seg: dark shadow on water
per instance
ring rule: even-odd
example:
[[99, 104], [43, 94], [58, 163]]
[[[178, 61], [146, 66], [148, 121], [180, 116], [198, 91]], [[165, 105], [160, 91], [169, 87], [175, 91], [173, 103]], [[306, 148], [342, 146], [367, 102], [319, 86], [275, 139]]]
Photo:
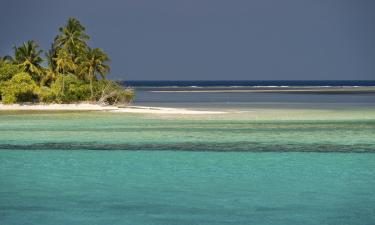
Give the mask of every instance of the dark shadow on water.
[[125, 144], [95, 143], [65, 142], [58, 143], [58, 142], [39, 143], [31, 144], [0, 144], [0, 150], [100, 150], [105, 151], [115, 150], [122, 151], [149, 151], [153, 150], [162, 151], [196, 151], [229, 152], [330, 152], [353, 153], [375, 153], [375, 144], [340, 144], [342, 145], [327, 143], [305, 143], [277, 144], [257, 142], [243, 142], [227, 142], [223, 143], [219, 142], [195, 142], [173, 143], [143, 143]]

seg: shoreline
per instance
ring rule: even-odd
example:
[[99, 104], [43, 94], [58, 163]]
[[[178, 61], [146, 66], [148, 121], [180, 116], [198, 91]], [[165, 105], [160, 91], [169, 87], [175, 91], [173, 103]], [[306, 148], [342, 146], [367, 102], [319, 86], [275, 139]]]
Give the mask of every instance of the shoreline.
[[172, 114], [195, 115], [220, 114], [227, 113], [222, 111], [209, 111], [193, 110], [182, 108], [153, 107], [141, 106], [124, 106], [120, 107], [116, 106], [107, 106], [91, 103], [60, 104], [8, 104], [4, 104], [0, 103], [0, 112], [5, 111], [82, 111], [100, 111], [104, 112], [125, 113], [151, 114]]

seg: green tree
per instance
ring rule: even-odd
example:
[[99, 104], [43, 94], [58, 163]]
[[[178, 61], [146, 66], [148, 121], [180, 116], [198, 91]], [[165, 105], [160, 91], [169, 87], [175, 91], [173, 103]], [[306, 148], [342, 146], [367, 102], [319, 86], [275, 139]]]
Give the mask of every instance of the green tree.
[[13, 58], [11, 56], [7, 55], [6, 56], [0, 57], [0, 66], [6, 63], [12, 63], [13, 62]]
[[51, 49], [45, 54], [48, 65], [46, 69], [45, 70], [45, 74], [44, 78], [41, 83], [43, 84], [41, 85], [46, 85], [46, 84], [50, 86], [52, 82], [56, 80], [58, 72], [57, 70], [56, 61], [55, 59], [58, 57], [57, 54], [57, 50], [55, 45], [54, 42], [51, 46]]
[[[51, 87], [51, 91], [56, 98], [57, 102], [64, 102], [68, 103], [71, 102], [84, 101], [88, 99], [89, 99], [90, 94], [90, 90], [89, 85], [72, 74], [68, 74], [64, 76], [65, 77], [59, 76], [56, 81], [57, 82], [52, 83]], [[64, 77], [64, 88], [63, 86], [62, 88], [62, 83], [61, 81]], [[63, 88], [64, 92], [63, 96], [61, 93], [61, 89]]]
[[87, 46], [86, 42], [89, 38], [89, 37], [85, 32], [85, 28], [77, 19], [73, 18], [69, 18], [66, 25], [62, 27], [59, 28], [59, 30], [60, 34], [57, 35], [54, 41], [56, 48], [60, 48], [64, 49], [69, 53], [73, 55], [73, 59], [75, 60], [75, 58], [79, 56], [85, 50]]
[[68, 71], [72, 71], [76, 69], [77, 65], [75, 64], [71, 55], [69, 52], [64, 49], [59, 49], [57, 52], [56, 58], [54, 58], [54, 60], [56, 64], [56, 70], [62, 77], [62, 83], [61, 90], [61, 94], [64, 95], [65, 86], [64, 85], [64, 78], [67, 73], [71, 73]]
[[98, 79], [97, 76], [99, 74], [102, 79], [106, 79], [106, 74], [109, 72], [110, 68], [108, 64], [106, 64], [110, 61], [108, 55], [98, 48], [93, 48], [95, 49], [88, 48], [86, 53], [82, 59], [81, 58], [81, 63], [79, 69], [79, 74], [81, 74], [85, 75], [88, 79], [90, 83], [91, 99], [93, 99], [94, 98], [93, 81]]
[[21, 70], [18, 65], [13, 64], [8, 62], [5, 62], [0, 64], [0, 81], [5, 81], [11, 79], [14, 74], [21, 72]]
[[42, 50], [38, 50], [39, 46], [37, 45], [35, 41], [29, 40], [21, 45], [20, 47], [14, 47], [14, 61], [21, 67], [23, 71], [29, 73], [33, 78], [35, 80], [39, 82], [42, 74], [43, 73], [43, 69], [41, 65], [40, 65], [43, 61], [43, 60], [40, 55], [42, 52]]
[[14, 57], [6, 56], [0, 58], [0, 99], [5, 103], [32, 101], [37, 100], [41, 102], [72, 102], [79, 101], [96, 100], [100, 103], [107, 104], [120, 104], [128, 102], [133, 98], [134, 94], [133, 90], [125, 88], [116, 83], [106, 79], [106, 74], [110, 71], [108, 55], [98, 48], [90, 48], [86, 42], [90, 37], [85, 33], [85, 28], [76, 18], [69, 18], [64, 26], [59, 28], [59, 33], [55, 38], [50, 49], [45, 55], [46, 56], [47, 66], [42, 66], [43, 60], [41, 56], [42, 52], [34, 41], [28, 41], [19, 46], [14, 46]]
[[7, 81], [2, 83], [1, 87], [2, 99], [3, 103], [10, 104], [8, 103], [23, 102], [32, 101], [37, 98], [37, 95], [39, 91], [39, 89], [35, 82], [29, 74], [25, 72], [21, 72], [14, 75], [11, 79]]

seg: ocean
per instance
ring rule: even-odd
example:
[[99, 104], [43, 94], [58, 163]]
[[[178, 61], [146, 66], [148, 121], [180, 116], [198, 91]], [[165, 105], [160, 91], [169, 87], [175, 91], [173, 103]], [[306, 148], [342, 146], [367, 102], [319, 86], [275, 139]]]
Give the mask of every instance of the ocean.
[[[227, 113], [216, 115], [181, 115], [131, 114], [108, 112], [0, 112], [0, 224], [9, 225], [93, 225], [116, 225], [223, 224], [334, 225], [338, 224], [371, 225], [375, 220], [375, 92], [341, 93], [264, 93], [188, 92], [192, 89], [211, 90], [217, 87], [234, 90], [243, 89], [243, 83], [216, 83], [211, 85], [194, 83], [177, 85], [173, 82], [167, 85], [163, 82], [149, 85], [126, 83], [136, 88], [135, 105], [177, 107], [196, 109], [220, 110]], [[316, 83], [308, 85], [285, 83], [281, 84], [269, 83], [265, 84], [251, 83], [245, 89], [260, 88], [255, 86], [289, 86], [277, 88], [290, 88], [296, 86], [335, 86], [328, 83]], [[372, 86], [371, 81], [363, 83], [341, 83], [336, 86]], [[176, 89], [189, 91], [176, 93]]]
[[[362, 80], [354, 81], [313, 81], [132, 81], [122, 82], [123, 85], [136, 88], [135, 104], [139, 105], [152, 106], [199, 108], [205, 109], [214, 108], [249, 109], [267, 108], [316, 109], [336, 109], [340, 108], [345, 109], [363, 107], [375, 107], [375, 89], [370, 92], [351, 92], [347, 93], [339, 92], [328, 92], [324, 90], [333, 88], [350, 89], [361, 87], [375, 87], [375, 81], [366, 81]], [[301, 88], [305, 90], [317, 89], [322, 91], [297, 93], [293, 92], [278, 92], [292, 89]], [[235, 91], [253, 91], [275, 90], [277, 91], [265, 93], [259, 92], [248, 93]], [[215, 90], [217, 92], [208, 92]]]
[[150, 80], [132, 80], [128, 81], [120, 81], [120, 82], [129, 86], [136, 87], [221, 87], [266, 87], [272, 86], [270, 87], [278, 86], [282, 87], [295, 86], [375, 86], [375, 80], [217, 80], [215, 81], [209, 80]]

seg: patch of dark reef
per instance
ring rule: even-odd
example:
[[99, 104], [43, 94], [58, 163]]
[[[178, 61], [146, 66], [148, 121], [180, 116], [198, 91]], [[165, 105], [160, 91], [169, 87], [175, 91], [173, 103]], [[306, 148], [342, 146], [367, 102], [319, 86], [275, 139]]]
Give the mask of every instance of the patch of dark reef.
[[108, 143], [91, 143], [69, 142], [47, 142], [49, 143], [19, 144], [0, 144], [0, 150], [111, 150], [134, 151], [138, 151], [143, 150], [147, 151], [151, 150], [166, 151], [205, 151], [228, 152], [330, 152], [353, 153], [375, 153], [375, 144], [354, 144], [348, 145], [342, 144], [342, 145], [327, 143], [312, 143], [306, 144], [300, 143], [280, 144], [276, 144], [256, 142], [234, 142], [230, 143], [210, 142], [203, 142], [165, 143], [122, 143], [118, 144]]

